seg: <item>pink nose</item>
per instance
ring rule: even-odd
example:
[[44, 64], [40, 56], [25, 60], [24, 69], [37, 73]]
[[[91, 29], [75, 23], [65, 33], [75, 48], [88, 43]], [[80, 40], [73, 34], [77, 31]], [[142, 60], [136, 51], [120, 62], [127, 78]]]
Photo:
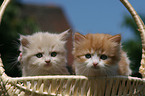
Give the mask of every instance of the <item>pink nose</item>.
[[44, 61], [48, 64], [50, 63], [50, 60], [48, 60]]
[[22, 57], [22, 53], [20, 53], [19, 56]]
[[95, 68], [98, 64], [99, 63], [93, 63], [93, 65]]

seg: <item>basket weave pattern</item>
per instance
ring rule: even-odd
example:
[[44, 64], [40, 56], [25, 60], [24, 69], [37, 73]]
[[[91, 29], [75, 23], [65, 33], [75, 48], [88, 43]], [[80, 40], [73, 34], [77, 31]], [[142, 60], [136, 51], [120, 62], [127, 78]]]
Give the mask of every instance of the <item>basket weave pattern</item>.
[[[0, 93], [3, 94], [13, 96], [50, 96], [54, 96], [58, 95], [63, 96], [104, 96], [115, 96], [116, 94], [125, 96], [128, 94], [129, 96], [133, 96], [141, 95], [145, 94], [145, 84], [143, 79], [136, 78], [132, 77], [120, 76], [111, 77], [93, 78], [88, 78], [84, 76], [60, 76], [61, 75], [55, 76], [40, 76], [28, 77], [12, 78], [7, 76], [4, 72], [4, 70], [3, 70], [1, 78], [1, 88]], [[0, 63], [0, 70], [2, 67], [2, 63]]]
[[[125, 76], [103, 77], [97, 78], [93, 77], [91, 78], [83, 76], [65, 75], [45, 76], [38, 76], [26, 77], [12, 78], [6, 75], [5, 72], [1, 58], [0, 59], [0, 95], [3, 96], [117, 96], [115, 95], [122, 96], [141, 96], [145, 95], [145, 79], [141, 79], [133, 77]], [[126, 6], [130, 6], [132, 7], [128, 1], [126, 0], [121, 0], [121, 2], [125, 5], [132, 15], [136, 22], [138, 26], [139, 30], [141, 34], [143, 51], [142, 59], [141, 64], [140, 71], [142, 74], [144, 78], [145, 76], [145, 69], [144, 71], [145, 65], [145, 29], [144, 25], [142, 21], [135, 11], [131, 8]], [[0, 8], [0, 21], [1, 23], [2, 14], [3, 14], [7, 4], [8, 4], [9, 0], [5, 0]]]

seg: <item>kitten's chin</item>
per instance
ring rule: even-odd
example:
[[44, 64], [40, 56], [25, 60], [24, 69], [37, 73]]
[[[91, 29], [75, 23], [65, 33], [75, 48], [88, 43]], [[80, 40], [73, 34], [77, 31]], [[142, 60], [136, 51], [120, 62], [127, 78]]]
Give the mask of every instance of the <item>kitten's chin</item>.
[[50, 70], [52, 66], [52, 64], [51, 63], [47, 64], [47, 63], [43, 65], [43, 69], [48, 70]]

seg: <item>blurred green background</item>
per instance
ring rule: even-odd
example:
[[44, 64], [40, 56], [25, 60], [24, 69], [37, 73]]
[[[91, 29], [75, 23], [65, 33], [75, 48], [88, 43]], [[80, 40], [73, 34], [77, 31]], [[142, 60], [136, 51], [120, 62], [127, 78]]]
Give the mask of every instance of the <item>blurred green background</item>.
[[[19, 65], [18, 61], [17, 63], [17, 58], [19, 54], [19, 34], [29, 34], [27, 33], [26, 33], [26, 29], [27, 29], [32, 33], [40, 29], [39, 27], [33, 19], [34, 18], [26, 17], [26, 16], [22, 18], [21, 14], [21, 10], [20, 10], [23, 5], [14, 0], [12, 0], [8, 7], [7, 8], [3, 17], [2, 20], [0, 27], [0, 50], [1, 56], [4, 66], [6, 74], [10, 76], [15, 77], [21, 76], [21, 71]], [[123, 48], [128, 54], [129, 59], [130, 57], [131, 62], [131, 66], [130, 66], [133, 71], [134, 72], [138, 72], [140, 64], [142, 51], [141, 46], [141, 42], [140, 35], [137, 29], [137, 27], [134, 21], [131, 17], [130, 15], [124, 15], [124, 19], [120, 25], [122, 27], [127, 27], [131, 28], [132, 32], [132, 33], [136, 35], [136, 38], [122, 42]], [[141, 16], [143, 15], [141, 13], [140, 15], [144, 22], [145, 20], [145, 16]], [[0, 2], [0, 4], [2, 4], [2, 0]]]

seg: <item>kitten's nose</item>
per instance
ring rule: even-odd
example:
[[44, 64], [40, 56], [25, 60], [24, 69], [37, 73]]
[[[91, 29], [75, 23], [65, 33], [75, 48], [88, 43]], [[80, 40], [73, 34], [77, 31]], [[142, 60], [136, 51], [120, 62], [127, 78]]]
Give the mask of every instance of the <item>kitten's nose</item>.
[[50, 62], [50, 60], [45, 60], [45, 61], [48, 65]]
[[95, 68], [98, 64], [99, 63], [93, 63], [93, 65]]
[[22, 57], [22, 53], [20, 53], [19, 56]]

